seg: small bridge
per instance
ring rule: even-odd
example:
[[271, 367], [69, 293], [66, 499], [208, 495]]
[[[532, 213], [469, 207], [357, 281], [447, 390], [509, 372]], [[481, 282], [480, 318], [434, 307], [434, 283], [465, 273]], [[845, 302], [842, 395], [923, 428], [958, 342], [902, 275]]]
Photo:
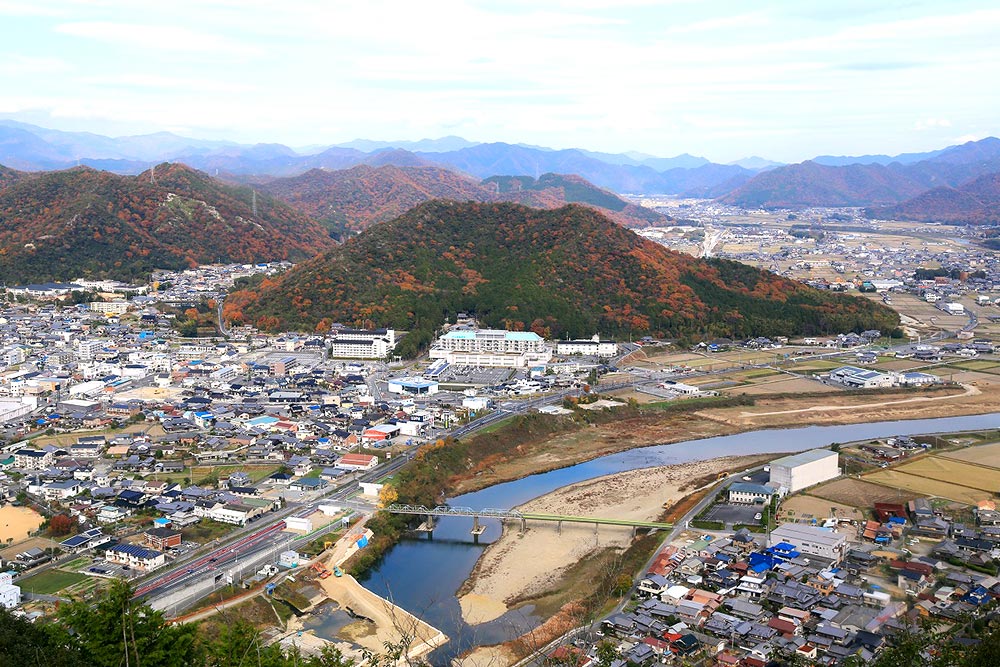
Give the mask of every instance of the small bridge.
[[633, 532], [639, 528], [671, 530], [674, 524], [668, 523], [609, 518], [590, 517], [523, 512], [519, 511], [493, 508], [475, 509], [467, 507], [455, 507], [443, 505], [432, 508], [415, 505], [391, 504], [383, 509], [389, 513], [414, 515], [425, 517], [424, 521], [418, 529], [429, 533], [433, 531], [436, 517], [473, 517], [472, 534], [477, 537], [486, 529], [479, 522], [480, 518], [493, 518], [505, 522], [509, 520], [519, 521], [521, 533], [526, 530], [528, 520], [556, 522], [557, 530], [561, 530], [562, 522], [592, 524], [597, 528], [602, 525], [633, 527]]

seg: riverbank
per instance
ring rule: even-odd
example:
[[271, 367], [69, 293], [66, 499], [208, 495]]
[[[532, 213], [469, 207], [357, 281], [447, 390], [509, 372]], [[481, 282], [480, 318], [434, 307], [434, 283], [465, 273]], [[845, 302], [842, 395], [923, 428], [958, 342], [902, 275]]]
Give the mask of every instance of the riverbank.
[[401, 655], [411, 660], [420, 658], [448, 641], [447, 636], [423, 621], [365, 588], [347, 573], [342, 576], [317, 580], [327, 597], [337, 603], [340, 609], [350, 610], [357, 620], [342, 631], [346, 639], [377, 654], [384, 654], [391, 647], [398, 648]]
[[[459, 600], [464, 620], [472, 626], [498, 618], [512, 608], [568, 588], [571, 597], [587, 592], [584, 581], [570, 581], [574, 565], [592, 558], [608, 550], [623, 551], [632, 541], [632, 529], [627, 527], [602, 526], [598, 529], [589, 524], [564, 524], [559, 532], [554, 524], [529, 522], [527, 531], [522, 535], [514, 525], [504, 530], [503, 536], [487, 548], [460, 594]], [[521, 511], [655, 521], [673, 505], [697, 489], [714, 483], [719, 472], [744, 469], [774, 458], [774, 454], [760, 456], [724, 457], [716, 459], [623, 472], [573, 484], [537, 498], [519, 507]]]
[[[707, 406], [692, 410], [658, 411], [644, 407], [640, 413], [624, 408], [629, 414], [620, 418], [554, 432], [550, 437], [534, 439], [517, 445], [505, 456], [492, 456], [474, 463], [448, 483], [448, 496], [461, 495], [541, 472], [567, 467], [603, 456], [650, 445], [669, 444], [763, 429], [855, 424], [875, 421], [925, 419], [982, 414], [1000, 411], [1000, 392], [981, 387], [940, 386], [922, 389], [787, 396], [756, 396], [752, 405], [723, 407]], [[486, 436], [497, 437], [501, 430]], [[567, 420], [571, 417], [550, 417]], [[680, 407], [683, 402], [671, 404]]]

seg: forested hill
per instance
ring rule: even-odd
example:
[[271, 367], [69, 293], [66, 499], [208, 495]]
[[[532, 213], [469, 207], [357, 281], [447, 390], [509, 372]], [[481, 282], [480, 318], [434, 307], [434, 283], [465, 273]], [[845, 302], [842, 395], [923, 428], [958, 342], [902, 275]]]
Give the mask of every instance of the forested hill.
[[124, 176], [82, 168], [32, 174], [0, 171], [0, 279], [12, 284], [91, 277], [109, 277], [127, 280], [143, 276], [155, 268], [185, 268], [203, 263], [306, 259], [334, 245], [321, 226], [268, 195], [254, 195], [250, 188], [228, 186], [182, 164], [164, 164], [137, 176]]
[[315, 169], [298, 176], [276, 179], [261, 188], [323, 224], [335, 238], [345, 238], [372, 225], [398, 217], [414, 206], [432, 199], [487, 202], [512, 201], [539, 208], [555, 208], [570, 203], [581, 203], [598, 208], [622, 225], [633, 227], [642, 227], [667, 222], [668, 218], [654, 211], [631, 204], [577, 176], [546, 174], [537, 179], [525, 176], [496, 176], [481, 182], [450, 170], [432, 166], [362, 165], [342, 170]]
[[484, 180], [482, 184], [495, 194], [494, 200], [515, 202], [539, 208], [556, 208], [571, 203], [578, 203], [596, 208], [617, 223], [630, 228], [638, 228], [668, 223], [670, 218], [653, 210], [629, 203], [610, 191], [600, 188], [580, 176], [549, 173], [542, 175], [536, 179], [529, 176], [494, 176]]
[[553, 210], [539, 210], [513, 204], [462, 204], [435, 201], [421, 205], [396, 220], [369, 228], [364, 233], [254, 290], [234, 293], [226, 301], [225, 315], [229, 320], [251, 322], [266, 330], [324, 330], [334, 322], [412, 330], [403, 353], [410, 353], [427, 344], [440, 324], [459, 311], [475, 312], [486, 326], [534, 330], [548, 337], [591, 336], [596, 332], [622, 337], [650, 334], [672, 337], [687, 337], [816, 334], [875, 328], [887, 331], [897, 326], [898, 316], [888, 308], [865, 299], [820, 291], [739, 263], [719, 259], [701, 260], [668, 250], [616, 224], [594, 210], [576, 204]]
[[985, 175], [1000, 172], [1000, 139], [989, 137], [932, 153], [926, 159], [904, 163], [856, 163], [833, 166], [812, 161], [780, 167], [758, 174], [736, 189], [720, 198], [723, 203], [746, 207], [789, 208], [816, 206], [889, 206], [903, 202], [931, 189], [944, 186], [954, 187]]
[[362, 230], [373, 224], [394, 219], [416, 205], [435, 198], [458, 200], [482, 200], [487, 191], [475, 180], [446, 169], [435, 167], [402, 167], [391, 165], [378, 166], [361, 165], [342, 170], [314, 169], [298, 176], [276, 179], [262, 186], [263, 190], [279, 198], [327, 227], [334, 237], [344, 237]]
[[865, 214], [871, 218], [966, 224], [1000, 224], [1000, 173], [991, 173], [954, 188], [945, 186], [934, 188], [900, 204], [892, 206], [867, 208]]

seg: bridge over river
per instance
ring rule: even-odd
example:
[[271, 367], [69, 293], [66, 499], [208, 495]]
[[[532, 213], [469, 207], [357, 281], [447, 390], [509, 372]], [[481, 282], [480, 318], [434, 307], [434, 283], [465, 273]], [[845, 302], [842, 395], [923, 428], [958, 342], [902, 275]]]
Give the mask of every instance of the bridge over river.
[[623, 526], [639, 529], [659, 529], [670, 530], [674, 525], [670, 523], [643, 521], [628, 519], [591, 517], [524, 512], [514, 510], [491, 508], [475, 509], [467, 507], [455, 507], [443, 505], [431, 509], [421, 505], [390, 504], [383, 510], [396, 514], [418, 515], [425, 518], [418, 530], [430, 533], [433, 529], [436, 517], [473, 517], [472, 534], [477, 537], [486, 529], [479, 522], [480, 518], [491, 518], [505, 521], [518, 521], [522, 532], [526, 530], [527, 520], [556, 522], [558, 531], [564, 522], [592, 524], [597, 528], [602, 525]]

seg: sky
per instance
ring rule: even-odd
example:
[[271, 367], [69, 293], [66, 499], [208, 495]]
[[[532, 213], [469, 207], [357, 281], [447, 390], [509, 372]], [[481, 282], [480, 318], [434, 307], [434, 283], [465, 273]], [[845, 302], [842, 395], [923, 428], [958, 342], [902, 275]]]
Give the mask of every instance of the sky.
[[674, 0], [402, 0], [170, 0], [0, 0], [0, 116], [57, 129], [116, 135], [168, 131], [204, 139], [281, 143], [295, 147], [328, 145], [355, 139], [398, 140], [457, 135], [473, 140], [670, 156], [686, 152], [724, 163], [752, 155], [793, 163], [821, 154], [851, 155], [929, 150], [1000, 133], [1000, 4], [987, 1], [760, 0], [753, 2]]

